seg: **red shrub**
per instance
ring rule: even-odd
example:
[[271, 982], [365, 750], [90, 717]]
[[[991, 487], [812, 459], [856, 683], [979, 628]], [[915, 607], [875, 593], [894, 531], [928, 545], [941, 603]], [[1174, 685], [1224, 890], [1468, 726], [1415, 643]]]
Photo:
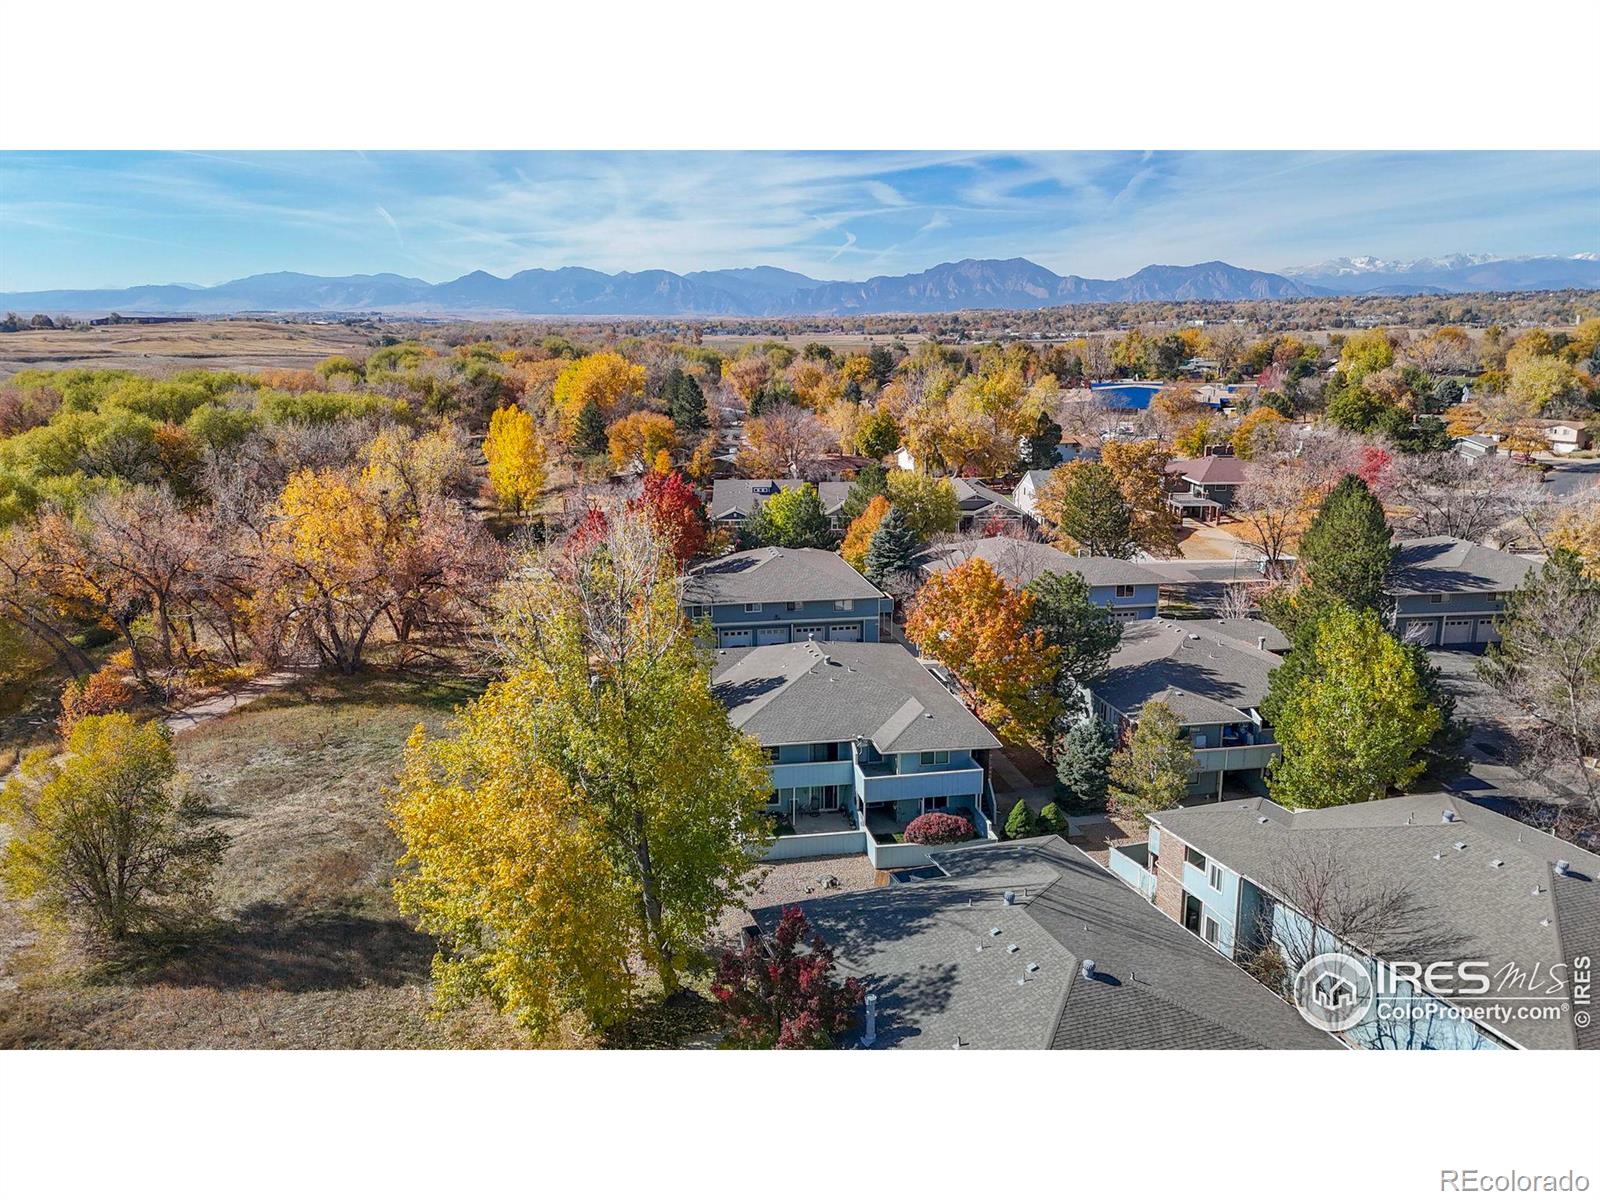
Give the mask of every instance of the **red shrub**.
[[818, 1049], [836, 1046], [838, 1037], [852, 1026], [866, 988], [855, 978], [834, 981], [834, 952], [812, 930], [800, 907], [785, 908], [772, 938], [723, 954], [711, 990], [729, 1026], [726, 1041], [729, 1046], [741, 1048]]
[[976, 837], [976, 831], [972, 821], [952, 813], [934, 811], [925, 813], [911, 821], [906, 827], [904, 835], [906, 842], [927, 845], [942, 845], [968, 841]]

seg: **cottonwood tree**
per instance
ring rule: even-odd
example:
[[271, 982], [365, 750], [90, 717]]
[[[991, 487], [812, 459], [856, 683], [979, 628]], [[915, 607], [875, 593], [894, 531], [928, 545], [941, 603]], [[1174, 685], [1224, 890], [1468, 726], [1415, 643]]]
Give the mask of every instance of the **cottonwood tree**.
[[59, 760], [47, 750], [34, 752], [0, 793], [0, 815], [13, 835], [0, 854], [0, 879], [15, 898], [36, 905], [35, 912], [46, 921], [66, 923], [97, 940], [116, 943], [133, 936], [173, 928], [198, 916], [208, 908], [210, 881], [226, 840], [205, 825], [201, 803], [178, 792], [170, 731], [159, 721], [140, 723], [125, 713], [80, 718], [72, 727]]
[[1478, 667], [1485, 680], [1531, 719], [1532, 727], [1520, 736], [1522, 767], [1537, 775], [1553, 779], [1579, 796], [1592, 815], [1600, 805], [1600, 775], [1588, 764], [1600, 754], [1600, 584], [1584, 575], [1581, 561], [1568, 551], [1557, 550], [1541, 568], [1533, 573], [1509, 597], [1497, 624], [1502, 640], [1491, 648]]
[[747, 421], [744, 428], [747, 444], [738, 454], [738, 467], [748, 477], [809, 479], [817, 476], [819, 463], [836, 449], [836, 438], [830, 429], [814, 414], [785, 403]]
[[494, 410], [482, 448], [486, 460], [489, 485], [496, 502], [501, 508], [519, 513], [531, 510], [545, 486], [547, 450], [535, 427], [532, 415], [517, 407], [509, 406]]
[[433, 972], [441, 1002], [483, 995], [536, 1033], [546, 1033], [571, 1013], [601, 1027], [623, 1018], [639, 996], [641, 964], [670, 996], [690, 955], [701, 945], [768, 833], [763, 811], [770, 785], [759, 745], [734, 730], [710, 685], [711, 653], [696, 645], [679, 609], [681, 586], [671, 551], [640, 515], [625, 513], [524, 561], [504, 594], [499, 632], [509, 674], [463, 711], [446, 736], [432, 740], [418, 730], [408, 747], [394, 802], [405, 853], [395, 891], [401, 908], [441, 941]]
[[747, 542], [754, 545], [793, 548], [821, 548], [830, 544], [834, 537], [815, 485], [806, 482], [796, 487], [785, 489], [759, 503], [743, 524], [741, 534]]
[[1244, 469], [1245, 480], [1238, 493], [1235, 515], [1239, 521], [1239, 538], [1262, 556], [1267, 579], [1278, 579], [1284, 575], [1286, 562], [1304, 524], [1308, 487], [1307, 479], [1292, 457], [1264, 456], [1247, 463]]
[[1544, 498], [1536, 475], [1506, 458], [1492, 455], [1473, 462], [1453, 452], [1401, 455], [1391, 462], [1386, 482], [1388, 503], [1397, 512], [1396, 523], [1400, 534], [1417, 537], [1448, 536], [1481, 543], [1502, 526], [1533, 511]]
[[884, 485], [885, 493], [920, 541], [928, 541], [940, 533], [954, 533], [959, 521], [959, 509], [951, 481], [946, 478], [936, 478], [910, 471], [892, 470], [886, 474]]

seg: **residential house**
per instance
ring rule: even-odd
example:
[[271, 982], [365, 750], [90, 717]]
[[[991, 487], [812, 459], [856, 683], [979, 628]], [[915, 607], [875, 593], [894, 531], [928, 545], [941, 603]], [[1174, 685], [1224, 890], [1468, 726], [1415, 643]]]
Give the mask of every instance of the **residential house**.
[[717, 650], [712, 687], [728, 708], [731, 722], [768, 750], [772, 783], [770, 810], [783, 821], [783, 835], [768, 853], [769, 859], [863, 852], [884, 869], [926, 865], [927, 849], [902, 841], [905, 824], [926, 811], [952, 811], [968, 816], [980, 836], [988, 837], [995, 809], [987, 772], [989, 752], [1001, 743], [923, 664], [897, 643], [804, 643]]
[[1012, 503], [1023, 513], [1036, 521], [1039, 516], [1037, 505], [1038, 496], [1048, 482], [1051, 472], [1043, 470], [1030, 470], [1023, 473], [1012, 493]]
[[[937, 876], [878, 889], [810, 898], [799, 905], [814, 930], [834, 949], [839, 972], [861, 979], [873, 1001], [872, 1049], [1337, 1049], [1338, 1042], [1310, 1026], [1278, 996], [1145, 903], [1079, 849], [1056, 836], [994, 845], [935, 850], [930, 857]], [[774, 930], [783, 911], [775, 906], [754, 913], [759, 929]]]
[[[1600, 1048], [1600, 1034], [1583, 1019], [1583, 993], [1574, 990], [1575, 971], [1600, 957], [1600, 857], [1513, 819], [1447, 794], [1399, 796], [1336, 807], [1291, 811], [1260, 797], [1156, 813], [1151, 822], [1149, 843], [1112, 849], [1112, 870], [1222, 955], [1242, 962], [1274, 943], [1292, 974], [1314, 954], [1337, 950], [1361, 960], [1376, 998], [1399, 997], [1408, 1001], [1398, 1009], [1377, 1003], [1342, 1037], [1351, 1044], [1370, 1048]], [[1415, 989], [1386, 968], [1415, 956], [1425, 965], [1470, 960], [1491, 980], [1483, 1009], [1449, 1004], [1449, 969]], [[1359, 945], [1362, 936], [1327, 915], [1313, 926], [1308, 914], [1388, 907], [1394, 916], [1368, 919], [1366, 937], [1384, 944]], [[1367, 898], [1404, 895], [1403, 912]]]
[[[739, 525], [751, 515], [759, 505], [782, 491], [791, 490], [811, 481], [795, 479], [754, 479], [728, 478], [713, 480], [712, 496], [707, 511], [709, 521], [725, 525]], [[843, 526], [842, 509], [851, 486], [848, 481], [823, 481], [811, 484], [817, 488], [824, 512], [835, 527]]]
[[1158, 615], [1159, 589], [1165, 579], [1142, 563], [1100, 556], [1074, 556], [1048, 544], [998, 536], [946, 545], [927, 550], [916, 559], [919, 571], [925, 576], [948, 569], [974, 556], [986, 561], [1013, 586], [1023, 586], [1045, 571], [1076, 574], [1088, 584], [1090, 602], [1108, 608], [1119, 621], [1147, 620]]
[[1567, 419], [1542, 421], [1540, 425], [1542, 435], [1548, 440], [1552, 452], [1559, 454], [1568, 454], [1589, 448], [1592, 442], [1592, 430], [1583, 422]]
[[1245, 482], [1245, 464], [1234, 455], [1212, 454], [1201, 458], [1172, 460], [1166, 468], [1169, 489], [1168, 504], [1177, 515], [1214, 523], [1234, 505], [1238, 488]]
[[1498, 450], [1499, 435], [1474, 434], [1456, 437], [1451, 445], [1455, 453], [1469, 460], [1475, 460], [1494, 455]]
[[1124, 738], [1132, 733], [1146, 704], [1159, 701], [1174, 712], [1182, 733], [1192, 744], [1197, 769], [1190, 779], [1189, 795], [1221, 799], [1230, 790], [1252, 792], [1262, 787], [1262, 772], [1279, 753], [1271, 728], [1265, 724], [1258, 709], [1268, 693], [1270, 672], [1283, 661], [1267, 647], [1272, 638], [1259, 629], [1263, 622], [1233, 620], [1179, 621], [1159, 619], [1129, 623], [1104, 675], [1089, 687], [1090, 711]]
[[717, 647], [735, 647], [811, 641], [879, 641], [892, 609], [892, 601], [838, 555], [826, 550], [766, 547], [729, 554], [697, 566], [688, 573], [683, 592], [684, 611], [691, 620], [709, 620]]
[[975, 480], [953, 477], [950, 481], [955, 494], [958, 511], [958, 531], [965, 532], [984, 529], [993, 524], [1020, 530], [1028, 525], [1027, 516], [1010, 498]]
[[1506, 595], [1517, 588], [1535, 566], [1532, 560], [1456, 538], [1441, 536], [1398, 541], [1385, 589], [1393, 606], [1392, 621], [1396, 634], [1406, 641], [1427, 646], [1483, 647], [1500, 639], [1494, 623], [1503, 609]]

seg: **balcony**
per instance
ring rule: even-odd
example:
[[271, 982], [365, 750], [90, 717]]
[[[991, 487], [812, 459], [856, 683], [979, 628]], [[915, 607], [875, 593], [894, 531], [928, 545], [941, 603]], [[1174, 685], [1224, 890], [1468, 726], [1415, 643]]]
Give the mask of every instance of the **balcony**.
[[1108, 867], [1113, 874], [1153, 902], [1156, 894], [1156, 878], [1149, 868], [1149, 848], [1147, 842], [1109, 846]]
[[984, 773], [981, 768], [973, 767], [927, 770], [901, 774], [894, 773], [888, 764], [874, 764], [868, 767], [855, 764], [855, 783], [857, 794], [866, 803], [943, 796], [965, 796], [982, 797]]
[[786, 788], [851, 784], [853, 780], [852, 765], [848, 759], [802, 763], [776, 763], [768, 765], [774, 789]]
[[1197, 770], [1202, 772], [1259, 769], [1265, 768], [1279, 755], [1281, 748], [1275, 741], [1262, 743], [1229, 745], [1193, 751]]

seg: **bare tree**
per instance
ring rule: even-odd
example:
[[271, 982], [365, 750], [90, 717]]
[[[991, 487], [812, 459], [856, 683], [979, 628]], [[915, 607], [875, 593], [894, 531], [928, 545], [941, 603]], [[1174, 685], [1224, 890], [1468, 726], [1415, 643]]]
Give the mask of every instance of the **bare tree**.
[[1264, 558], [1267, 576], [1278, 579], [1283, 573], [1283, 564], [1303, 525], [1312, 479], [1300, 460], [1283, 456], [1272, 456], [1265, 459], [1259, 458], [1245, 465], [1245, 481], [1238, 494], [1235, 515], [1239, 520], [1239, 537]]
[[1510, 521], [1520, 518], [1527, 528], [1538, 528], [1537, 511], [1548, 504], [1535, 474], [1498, 455], [1473, 462], [1451, 451], [1432, 453], [1396, 456], [1390, 463], [1388, 501], [1395, 514], [1396, 531], [1408, 536], [1446, 536], [1481, 542]]

